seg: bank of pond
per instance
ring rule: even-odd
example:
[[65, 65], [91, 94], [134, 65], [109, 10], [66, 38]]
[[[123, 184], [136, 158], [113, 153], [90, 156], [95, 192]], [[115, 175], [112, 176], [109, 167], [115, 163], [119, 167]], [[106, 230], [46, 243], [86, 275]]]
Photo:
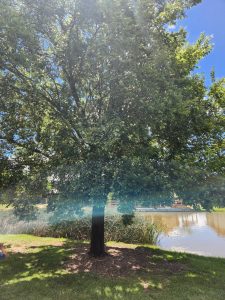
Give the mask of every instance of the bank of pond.
[[[150, 244], [155, 244], [166, 250], [171, 250], [191, 253], [208, 256], [221, 257], [225, 257], [225, 212], [219, 212], [158, 212], [139, 212], [135, 214], [134, 222], [131, 225], [125, 226], [120, 215], [106, 215], [105, 230], [105, 237], [106, 241], [114, 240], [118, 242]], [[77, 240], [89, 240], [91, 221], [90, 217], [83, 217], [76, 220], [57, 221], [42, 209], [39, 218], [35, 221], [30, 222], [18, 221], [12, 214], [11, 210], [0, 211], [0, 234], [15, 233], [27, 233], [34, 234], [38, 236], [46, 236], [71, 238]]]
[[71, 300], [81, 300], [85, 299], [92, 300], [113, 300], [117, 299], [130, 300], [138, 299], [145, 300], [153, 299], [162, 300], [166, 299], [171, 300], [177, 299], [182, 300], [190, 299], [195, 300], [224, 300], [225, 290], [225, 259], [204, 257], [188, 254], [160, 250], [156, 247], [112, 242], [107, 243], [108, 256], [96, 259], [88, 255], [89, 244], [85, 242], [74, 241], [70, 239], [40, 237], [29, 235], [0, 235], [0, 239], [8, 250], [8, 258], [0, 262], [0, 283], [1, 287], [0, 300], [44, 299]]

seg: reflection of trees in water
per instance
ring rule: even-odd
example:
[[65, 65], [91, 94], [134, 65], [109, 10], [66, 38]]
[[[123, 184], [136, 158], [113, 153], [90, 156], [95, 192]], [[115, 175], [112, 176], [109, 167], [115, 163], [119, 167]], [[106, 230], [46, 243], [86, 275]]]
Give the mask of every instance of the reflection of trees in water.
[[189, 214], [187, 215], [182, 215], [181, 218], [181, 222], [183, 227], [188, 227], [193, 226], [197, 224], [198, 224], [198, 218], [197, 214]]
[[203, 226], [207, 225], [213, 229], [219, 236], [225, 237], [225, 214], [223, 213], [169, 213], [165, 213], [139, 213], [144, 220], [159, 225], [165, 234], [169, 234], [178, 228], [180, 228], [187, 233], [191, 234], [193, 226]]
[[192, 227], [200, 223], [199, 222], [198, 214], [182, 214], [179, 218], [180, 227], [182, 227], [183, 231], [189, 234], [193, 233], [192, 232]]
[[173, 213], [169, 212], [171, 213], [163, 213], [157, 214], [159, 213], [153, 214], [155, 213], [144, 215], [143, 216], [146, 221], [147, 221], [155, 223], [160, 226], [161, 226], [164, 233], [168, 234], [172, 232], [176, 229], [178, 228], [182, 228], [184, 232], [191, 233], [191, 227], [198, 224], [199, 222], [198, 216], [197, 214], [183, 213]]
[[159, 226], [160, 226], [164, 233], [168, 234], [174, 230], [175, 228], [179, 227], [179, 216], [178, 214], [168, 213], [170, 214], [164, 213], [159, 213], [161, 214], [155, 213], [151, 213], [153, 214], [141, 214], [141, 215], [144, 219], [144, 220], [149, 222], [154, 223]]
[[207, 221], [207, 225], [214, 229], [219, 236], [225, 237], [225, 214], [223, 213], [208, 213], [206, 216]]

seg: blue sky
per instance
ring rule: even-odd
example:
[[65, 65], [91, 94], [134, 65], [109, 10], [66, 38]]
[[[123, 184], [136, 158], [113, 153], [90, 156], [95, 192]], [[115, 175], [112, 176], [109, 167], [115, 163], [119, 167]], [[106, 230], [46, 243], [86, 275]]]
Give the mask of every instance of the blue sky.
[[225, 0], [203, 0], [202, 3], [194, 7], [187, 11], [187, 18], [179, 22], [178, 21], [178, 26], [181, 25], [187, 29], [188, 33], [188, 41], [193, 42], [197, 39], [201, 32], [204, 32], [208, 35], [213, 35], [212, 43], [214, 44], [214, 48], [210, 54], [200, 62], [200, 69], [197, 71], [206, 74], [206, 83], [209, 84], [210, 82], [210, 78], [209, 74], [213, 66], [215, 67], [216, 75], [217, 78], [225, 77]]

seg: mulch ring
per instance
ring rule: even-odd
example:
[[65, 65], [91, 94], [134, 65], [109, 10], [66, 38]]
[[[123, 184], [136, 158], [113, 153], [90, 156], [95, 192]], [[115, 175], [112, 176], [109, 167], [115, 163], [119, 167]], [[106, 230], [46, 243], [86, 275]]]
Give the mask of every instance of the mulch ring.
[[151, 249], [143, 247], [136, 247], [135, 249], [114, 247], [108, 247], [106, 248], [108, 255], [98, 258], [91, 257], [88, 253], [89, 248], [88, 245], [81, 244], [83, 245], [77, 245], [71, 250], [75, 253], [70, 256], [70, 260], [65, 263], [66, 267], [70, 272], [75, 273], [85, 272], [86, 273], [93, 273], [104, 276], [116, 277], [120, 276], [124, 276], [144, 272], [165, 273], [165, 272], [169, 275], [180, 272], [184, 271], [186, 268], [186, 266], [180, 262], [175, 260], [169, 262], [166, 258], [154, 259]]

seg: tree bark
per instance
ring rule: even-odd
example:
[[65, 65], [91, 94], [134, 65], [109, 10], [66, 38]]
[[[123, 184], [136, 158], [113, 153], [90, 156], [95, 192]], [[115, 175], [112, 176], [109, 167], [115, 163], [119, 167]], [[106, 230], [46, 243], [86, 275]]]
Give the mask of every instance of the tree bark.
[[104, 212], [105, 208], [103, 204], [102, 206], [93, 206], [92, 217], [91, 237], [90, 255], [94, 256], [95, 257], [103, 256], [107, 253], [105, 252], [104, 235]]

